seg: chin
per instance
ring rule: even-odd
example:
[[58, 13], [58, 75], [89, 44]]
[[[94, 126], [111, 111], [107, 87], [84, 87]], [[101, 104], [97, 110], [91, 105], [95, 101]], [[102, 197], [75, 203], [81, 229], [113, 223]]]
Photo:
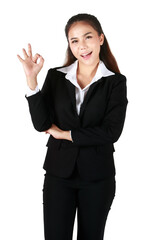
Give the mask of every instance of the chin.
[[94, 59], [92, 58], [91, 58], [87, 60], [81, 58], [77, 58], [79, 62], [85, 65], [89, 66], [94, 65], [99, 62], [99, 58]]
[[96, 64], [100, 61], [96, 59], [97, 60], [93, 60], [83, 61], [79, 61], [82, 63], [88, 66], [91, 66]]

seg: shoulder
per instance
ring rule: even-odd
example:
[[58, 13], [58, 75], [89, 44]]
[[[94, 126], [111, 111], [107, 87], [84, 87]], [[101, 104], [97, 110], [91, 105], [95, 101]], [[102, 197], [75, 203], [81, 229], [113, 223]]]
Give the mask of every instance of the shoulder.
[[63, 67], [53, 67], [55, 68], [50, 68], [48, 71], [49, 76], [53, 78], [54, 76], [54, 78], [57, 77], [62, 76], [60, 77], [65, 77], [65, 73], [64, 73], [58, 70], [62, 68]]
[[122, 90], [126, 89], [127, 84], [126, 83], [127, 80], [125, 75], [124, 75], [120, 73], [115, 73], [107, 77], [103, 77], [101, 81], [102, 81], [102, 85], [107, 92], [109, 88], [109, 91], [114, 91], [112, 90], [119, 91], [124, 91]]
[[59, 67], [55, 67], [51, 68], [50, 67], [48, 71], [51, 73], [52, 73], [61, 72], [57, 70], [60, 70], [62, 67], [61, 66]]
[[120, 73], [117, 73], [115, 74], [117, 81], [121, 81], [126, 82], [127, 80], [126, 76]]
[[126, 76], [121, 73], [114, 73], [114, 75], [112, 75], [115, 80], [120, 81], [126, 81], [127, 80]]
[[126, 83], [127, 79], [126, 76], [120, 73], [114, 73], [114, 75], [112, 75], [108, 77], [107, 77], [109, 82], [110, 82], [111, 85], [115, 86], [121, 83], [127, 84]]

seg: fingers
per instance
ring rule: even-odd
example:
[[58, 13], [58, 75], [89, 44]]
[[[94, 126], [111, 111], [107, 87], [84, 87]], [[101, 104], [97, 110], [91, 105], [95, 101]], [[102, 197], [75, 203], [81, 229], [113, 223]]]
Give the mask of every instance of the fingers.
[[17, 56], [21, 63], [25, 62], [24, 61], [18, 54]]
[[39, 68], [42, 68], [44, 63], [44, 59], [41, 55], [37, 53], [36, 55], [35, 53], [35, 56], [33, 58], [34, 63], [37, 63], [37, 60], [40, 59], [40, 62], [37, 64], [41, 67]]
[[32, 58], [32, 50], [31, 45], [32, 44], [28, 43], [28, 55], [25, 49], [23, 47], [22, 51], [23, 50], [24, 57], [25, 59], [29, 57]]
[[37, 55], [36, 53], [32, 60], [36, 63], [38, 59], [40, 56], [41, 55], [37, 53]]
[[[31, 46], [32, 45], [28, 44], [28, 48], [29, 56], [33, 57], [32, 56], [32, 51]], [[26, 50], [24, 48], [22, 49], [23, 53], [25, 59], [29, 57], [28, 56]], [[24, 61], [17, 53], [17, 56], [21, 63], [25, 62]]]
[[44, 63], [44, 59], [41, 55], [40, 57], [40, 61], [38, 65], [41, 67], [42, 67]]
[[37, 60], [40, 59], [40, 61], [38, 65], [39, 65], [41, 69], [44, 63], [44, 60], [42, 56], [40, 54], [36, 53], [34, 57], [32, 57], [32, 50], [31, 45], [32, 44], [28, 43], [28, 55], [25, 49], [24, 48], [22, 49], [24, 57], [24, 61], [18, 54], [17, 56], [20, 62], [22, 63], [26, 62], [25, 61], [28, 57], [35, 63], [37, 63]]
[[31, 45], [32, 44], [28, 43], [28, 54], [31, 59], [32, 57], [32, 50]]
[[25, 59], [29, 57], [28, 56], [25, 49], [24, 48], [22, 49], [23, 53]]

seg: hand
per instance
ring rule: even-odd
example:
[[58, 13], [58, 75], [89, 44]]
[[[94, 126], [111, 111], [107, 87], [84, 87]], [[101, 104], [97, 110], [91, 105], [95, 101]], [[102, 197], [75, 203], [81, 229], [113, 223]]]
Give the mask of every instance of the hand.
[[48, 133], [54, 137], [54, 138], [59, 139], [64, 139], [72, 141], [70, 134], [70, 131], [66, 131], [62, 130], [55, 125], [56, 124], [52, 124], [52, 127], [45, 132]]
[[[18, 54], [17, 56], [21, 63], [22, 63], [24, 70], [24, 71], [26, 75], [28, 85], [31, 89], [35, 89], [35, 88], [37, 85], [37, 76], [41, 69], [42, 69], [44, 62], [44, 60], [42, 56], [37, 53], [34, 57], [32, 57], [32, 53], [31, 44], [28, 44], [28, 55], [25, 49], [23, 48], [24, 59], [22, 59]], [[39, 58], [40, 60], [40, 62], [38, 64], [37, 61]]]

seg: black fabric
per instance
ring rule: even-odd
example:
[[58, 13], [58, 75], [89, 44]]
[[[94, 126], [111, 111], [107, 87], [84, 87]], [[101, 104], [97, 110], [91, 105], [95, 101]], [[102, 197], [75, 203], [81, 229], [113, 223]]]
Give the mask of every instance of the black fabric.
[[73, 142], [62, 139], [56, 139], [50, 136], [47, 145], [47, 152], [43, 168], [55, 176], [66, 178], [70, 177], [73, 171], [76, 162], [77, 162], [78, 170], [81, 177], [86, 180], [93, 180], [104, 179], [115, 175], [114, 156], [114, 144], [119, 138], [123, 129], [128, 101], [127, 98], [126, 77], [120, 73], [102, 78], [91, 85], [81, 106], [80, 113], [78, 116], [76, 109], [75, 87], [70, 81], [65, 78], [66, 75], [55, 68], [48, 71], [42, 90], [36, 94], [27, 98], [30, 112], [33, 124], [36, 130], [41, 132], [49, 129], [54, 122], [60, 129], [67, 130], [71, 130]]
[[88, 180], [88, 181], [81, 179], [76, 165], [71, 176], [67, 179], [56, 177], [49, 173], [46, 173], [44, 182], [43, 191], [43, 200], [44, 222], [44, 228], [45, 240], [51, 240], [55, 239], [62, 240], [72, 240], [73, 233], [73, 229], [75, 218], [76, 210], [77, 212], [77, 240], [102, 240], [104, 235], [105, 226], [106, 220], [114, 198], [116, 185], [115, 178], [113, 177], [104, 180], [92, 181]]

